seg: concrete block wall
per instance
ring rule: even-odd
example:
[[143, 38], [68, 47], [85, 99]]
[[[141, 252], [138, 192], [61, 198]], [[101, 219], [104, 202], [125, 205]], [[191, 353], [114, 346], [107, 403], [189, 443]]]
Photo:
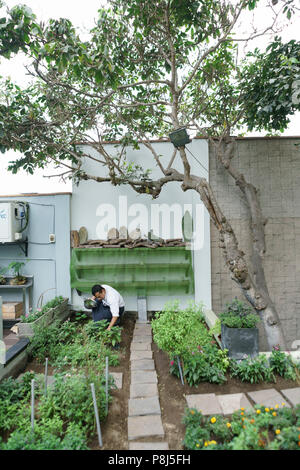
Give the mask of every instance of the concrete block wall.
[[[255, 185], [259, 190], [259, 195], [264, 216], [269, 219], [265, 229], [266, 242], [265, 269], [266, 277], [270, 293], [278, 310], [283, 326], [288, 348], [292, 347], [293, 341], [300, 340], [300, 186], [299, 182], [300, 168], [300, 150], [294, 145], [300, 142], [300, 137], [244, 138], [238, 139], [238, 154], [232, 162], [245, 176], [247, 180]], [[220, 206], [234, 228], [241, 249], [247, 253], [251, 242], [248, 231], [249, 223], [249, 217], [247, 207], [240, 191], [230, 176], [226, 174], [221, 166], [216, 160], [212, 146], [210, 152], [210, 181]], [[212, 308], [218, 315], [224, 308], [226, 303], [232, 300], [236, 296], [244, 301], [237, 286], [231, 279], [219, 245], [218, 234], [213, 224], [211, 224], [211, 265], [212, 287]], [[267, 342], [262, 328], [260, 328], [260, 350], [267, 350]]]

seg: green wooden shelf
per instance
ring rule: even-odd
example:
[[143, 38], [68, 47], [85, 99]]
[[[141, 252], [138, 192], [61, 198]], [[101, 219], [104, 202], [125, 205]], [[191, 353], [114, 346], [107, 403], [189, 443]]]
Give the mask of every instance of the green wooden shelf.
[[191, 252], [184, 247], [164, 247], [152, 248], [140, 247], [135, 249], [123, 248], [73, 248], [72, 252], [70, 269], [71, 277], [71, 287], [76, 289], [80, 292], [90, 292], [93, 284], [108, 284], [115, 288], [125, 295], [171, 295], [190, 294], [194, 293], [194, 277]]

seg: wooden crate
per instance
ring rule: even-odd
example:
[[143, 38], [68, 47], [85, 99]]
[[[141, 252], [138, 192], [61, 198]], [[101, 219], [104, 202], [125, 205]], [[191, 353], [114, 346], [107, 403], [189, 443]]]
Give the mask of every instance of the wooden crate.
[[12, 302], [3, 302], [2, 307], [2, 311], [3, 319], [6, 320], [16, 319], [20, 317], [23, 313], [23, 302], [16, 302], [10, 301]]

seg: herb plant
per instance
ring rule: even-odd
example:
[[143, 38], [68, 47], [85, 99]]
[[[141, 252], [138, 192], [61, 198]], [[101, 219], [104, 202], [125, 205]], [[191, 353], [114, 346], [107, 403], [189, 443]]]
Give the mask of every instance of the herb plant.
[[226, 305], [226, 310], [219, 315], [219, 319], [221, 320], [221, 323], [230, 328], [254, 328], [260, 321], [260, 317], [254, 313], [251, 307], [243, 302], [235, 298], [232, 302]]

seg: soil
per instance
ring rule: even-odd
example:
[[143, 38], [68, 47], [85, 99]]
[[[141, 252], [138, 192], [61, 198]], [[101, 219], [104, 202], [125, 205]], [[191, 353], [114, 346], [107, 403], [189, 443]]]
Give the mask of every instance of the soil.
[[[169, 373], [169, 358], [165, 353], [157, 348], [156, 344], [152, 343], [152, 349], [158, 380], [158, 386], [163, 425], [167, 442], [170, 450], [184, 450], [182, 443], [185, 432], [185, 427], [182, 422], [186, 406], [185, 395], [207, 393], [223, 394], [242, 393], [272, 388], [277, 390], [296, 387], [297, 383], [290, 380], [285, 380], [280, 377], [276, 377], [276, 383], [264, 383], [256, 384], [244, 383], [227, 375], [227, 383], [218, 385], [205, 382], [193, 387], [182, 385], [180, 380]], [[130, 346], [132, 339], [135, 320], [131, 318], [125, 318], [124, 321], [119, 353], [120, 363], [119, 367], [110, 367], [110, 372], [123, 372], [123, 378], [122, 389], [112, 391], [113, 400], [109, 407], [109, 412], [106, 421], [101, 423], [101, 429], [103, 445], [101, 450], [128, 450], [127, 426], [129, 393], [130, 387]], [[44, 373], [44, 366], [32, 361], [27, 364], [26, 371], [31, 370], [40, 373]], [[97, 434], [88, 444], [92, 450], [100, 450]], [[49, 374], [53, 372], [52, 368], [48, 366]]]

